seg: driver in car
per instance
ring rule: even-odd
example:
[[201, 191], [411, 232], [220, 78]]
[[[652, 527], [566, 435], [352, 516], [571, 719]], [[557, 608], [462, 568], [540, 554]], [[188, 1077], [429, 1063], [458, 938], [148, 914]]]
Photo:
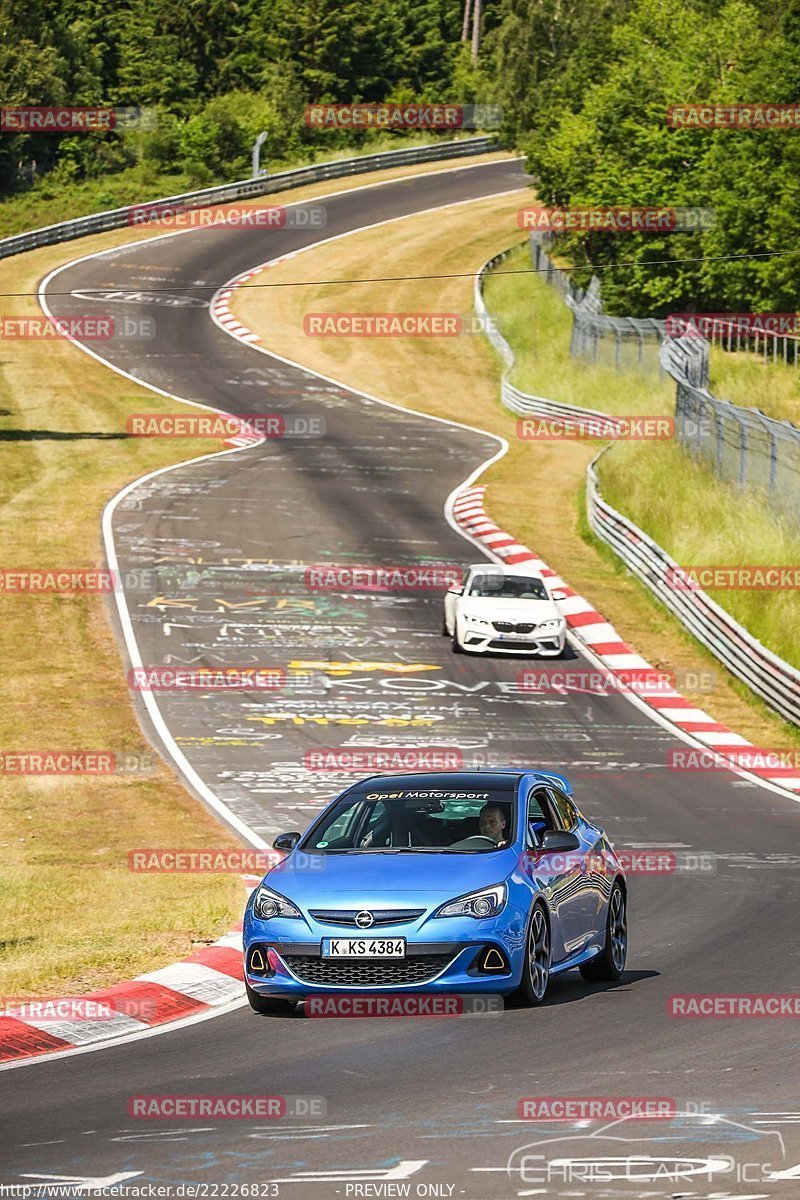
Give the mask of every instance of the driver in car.
[[507, 822], [502, 807], [488, 802], [481, 810], [479, 816], [479, 832], [482, 836], [492, 840], [499, 846], [504, 844], [505, 840], [504, 835]]

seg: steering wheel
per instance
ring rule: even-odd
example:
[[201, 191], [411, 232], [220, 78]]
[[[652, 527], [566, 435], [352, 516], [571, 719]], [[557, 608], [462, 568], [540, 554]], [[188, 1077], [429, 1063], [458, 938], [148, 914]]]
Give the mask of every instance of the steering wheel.
[[492, 838], [480, 834], [476, 835], [472, 835], [453, 844], [452, 848], [469, 848], [473, 847], [478, 848], [479, 845], [487, 845], [496, 848], [497, 844]]

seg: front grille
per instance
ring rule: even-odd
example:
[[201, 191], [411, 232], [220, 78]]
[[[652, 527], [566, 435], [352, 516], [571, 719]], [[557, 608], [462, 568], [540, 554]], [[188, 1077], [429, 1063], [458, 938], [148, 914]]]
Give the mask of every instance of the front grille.
[[500, 621], [493, 621], [494, 628], [499, 632], [508, 633], [517, 633], [527, 635], [533, 633], [536, 627], [535, 624], [526, 623], [518, 624], [510, 622]]
[[[366, 928], [396, 924], [407, 923], [416, 919], [424, 914], [424, 909], [413, 910], [370, 910], [374, 923]], [[309, 914], [316, 920], [322, 923], [343, 926], [351, 926], [357, 928], [364, 928], [356, 924], [356, 917], [358, 913], [366, 910], [309, 910]]]
[[406, 959], [338, 960], [305, 956], [285, 955], [284, 960], [287, 966], [300, 981], [319, 986], [342, 987], [397, 987], [428, 982], [444, 970], [452, 960], [453, 954], [415, 955]]

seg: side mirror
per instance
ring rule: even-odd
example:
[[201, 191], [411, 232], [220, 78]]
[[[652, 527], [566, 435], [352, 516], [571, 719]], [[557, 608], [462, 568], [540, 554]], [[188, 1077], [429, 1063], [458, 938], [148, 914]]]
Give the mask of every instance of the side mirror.
[[580, 840], [576, 835], [570, 832], [558, 830], [546, 830], [543, 836], [541, 849], [543, 853], [563, 853], [575, 851], [580, 848]]
[[464, 590], [463, 586], [457, 586], [448, 589], [448, 594], [457, 595], [462, 595]]
[[273, 843], [273, 848], [288, 854], [294, 849], [302, 836], [300, 832], [289, 832], [278, 834]]
[[550, 598], [554, 601], [562, 601], [567, 599], [566, 593], [560, 590], [555, 590], [550, 593]]

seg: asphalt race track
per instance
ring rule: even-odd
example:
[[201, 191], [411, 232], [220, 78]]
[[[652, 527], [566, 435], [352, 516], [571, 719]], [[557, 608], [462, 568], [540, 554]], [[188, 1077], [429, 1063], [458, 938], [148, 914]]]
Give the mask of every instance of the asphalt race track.
[[[136, 1185], [206, 1183], [213, 1198], [226, 1186], [275, 1182], [279, 1196], [433, 1195], [478, 1198], [515, 1196], [796, 1197], [800, 1183], [798, 1036], [790, 1019], [677, 1019], [667, 1014], [668, 996], [689, 993], [789, 993], [797, 989], [798, 805], [788, 797], [728, 775], [669, 772], [666, 751], [684, 745], [623, 697], [519, 690], [520, 659], [454, 657], [440, 630], [440, 593], [348, 594], [307, 588], [304, 567], [322, 563], [469, 563], [477, 553], [444, 519], [447, 495], [498, 450], [495, 439], [376, 404], [234, 340], [210, 322], [210, 289], [249, 267], [318, 239], [401, 215], [523, 186], [520, 166], [504, 160], [328, 197], [328, 227], [321, 233], [214, 228], [125, 247], [74, 264], [50, 280], [47, 303], [57, 317], [96, 309], [156, 318], [156, 338], [93, 344], [94, 352], [141, 380], [174, 395], [233, 412], [324, 418], [326, 436], [278, 440], [169, 471], [133, 489], [114, 511], [114, 539], [123, 571], [157, 570], [154, 583], [130, 588], [128, 602], [143, 663], [285, 667], [289, 685], [278, 691], [162, 693], [157, 704], [176, 742], [205, 784], [262, 837], [303, 826], [343, 779], [308, 768], [305, 753], [319, 747], [438, 745], [463, 749], [466, 764], [526, 760], [566, 772], [585, 811], [605, 825], [617, 847], [671, 849], [683, 855], [681, 873], [631, 876], [629, 968], [619, 985], [588, 985], [577, 975], [555, 980], [546, 1007], [480, 1018], [343, 1020], [257, 1017], [244, 1007], [172, 1032], [0, 1073], [1, 1167], [5, 1183], [118, 1177]], [[264, 1094], [323, 1098], [311, 1115], [267, 1122], [136, 1122], [127, 1115], [132, 1094]], [[527, 1097], [669, 1097], [682, 1115], [671, 1121], [519, 1122], [518, 1100]], [[691, 870], [691, 853], [705, 854], [709, 870]]]

